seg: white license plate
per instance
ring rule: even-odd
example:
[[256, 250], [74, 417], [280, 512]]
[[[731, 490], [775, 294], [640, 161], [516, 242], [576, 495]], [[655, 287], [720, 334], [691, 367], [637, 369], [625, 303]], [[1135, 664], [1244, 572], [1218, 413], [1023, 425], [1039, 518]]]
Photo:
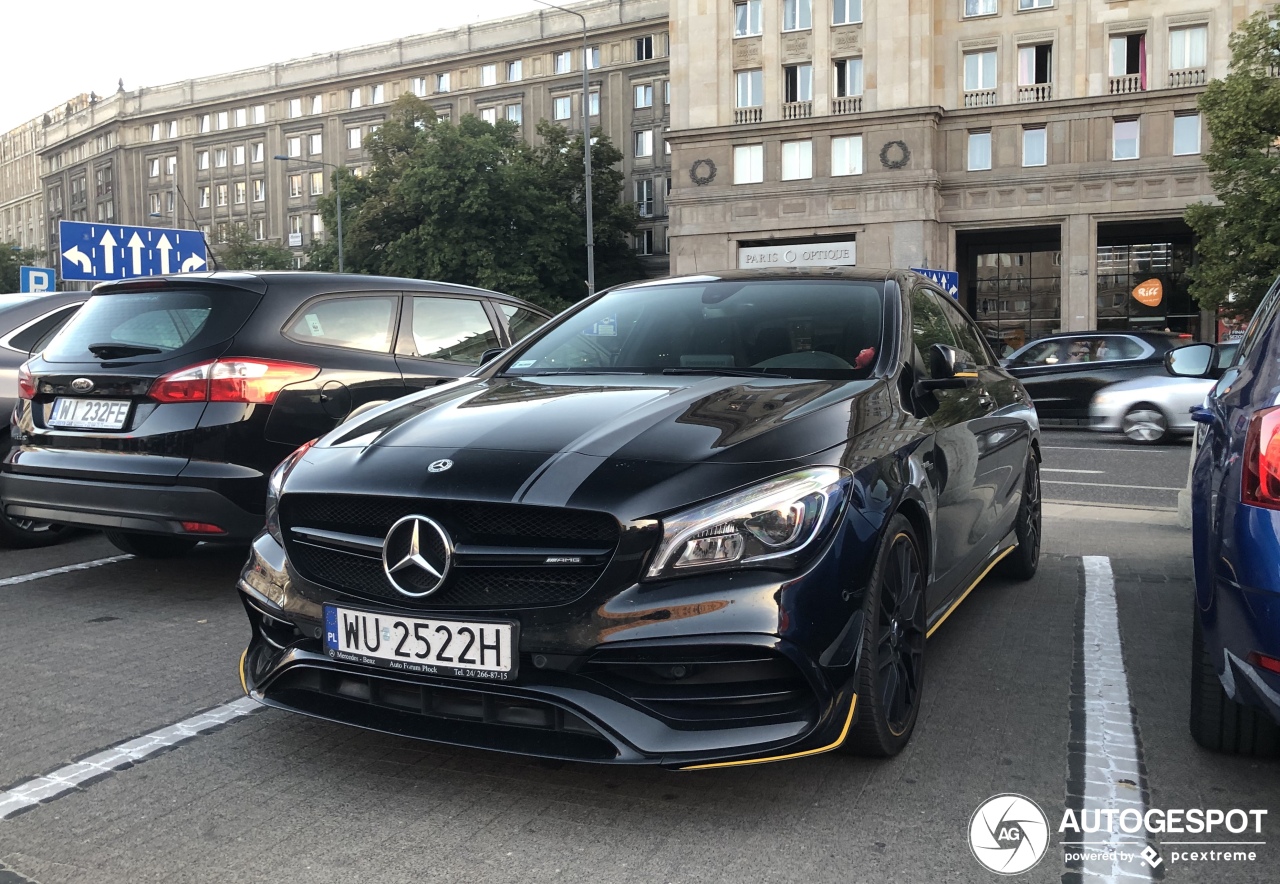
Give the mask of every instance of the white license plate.
[[54, 402], [51, 416], [48, 422], [49, 426], [56, 427], [94, 429], [120, 429], [125, 426], [131, 402], [127, 400], [82, 399], [59, 397]]
[[515, 678], [518, 660], [515, 625], [511, 623], [430, 619], [356, 610], [325, 605], [325, 648], [332, 659], [371, 665], [420, 674], [501, 681]]

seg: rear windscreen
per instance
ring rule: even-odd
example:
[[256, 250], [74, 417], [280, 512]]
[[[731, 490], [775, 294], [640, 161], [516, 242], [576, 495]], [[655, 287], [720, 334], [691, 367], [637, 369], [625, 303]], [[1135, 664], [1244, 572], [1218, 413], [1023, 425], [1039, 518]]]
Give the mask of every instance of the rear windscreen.
[[[47, 362], [82, 362], [126, 358], [130, 361], [158, 361], [225, 342], [235, 335], [259, 302], [260, 296], [253, 292], [222, 288], [206, 290], [173, 290], [96, 294], [85, 303], [78, 313], [48, 345], [43, 355]], [[113, 350], [104, 349], [104, 345], [117, 348]]]

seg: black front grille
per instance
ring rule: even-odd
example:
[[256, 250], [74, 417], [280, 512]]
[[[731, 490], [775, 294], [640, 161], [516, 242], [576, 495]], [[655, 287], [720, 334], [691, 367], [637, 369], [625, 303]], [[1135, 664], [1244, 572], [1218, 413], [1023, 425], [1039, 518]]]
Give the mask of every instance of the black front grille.
[[[287, 495], [282, 502], [281, 518], [290, 559], [300, 574], [309, 580], [355, 596], [426, 608], [503, 608], [548, 606], [568, 603], [584, 595], [601, 575], [618, 541], [619, 529], [616, 520], [608, 514], [543, 507], [345, 495]], [[361, 552], [313, 537], [303, 539], [292, 528], [334, 532], [371, 539], [379, 544], [396, 521], [410, 514], [425, 515], [443, 525], [456, 547], [483, 547], [488, 552], [516, 554], [536, 550], [551, 557], [558, 551], [594, 550], [605, 554], [591, 557], [588, 564], [570, 567], [528, 565], [509, 567], [490, 561], [483, 565], [455, 565], [442, 588], [417, 600], [399, 593], [386, 577], [381, 560], [373, 549]]]

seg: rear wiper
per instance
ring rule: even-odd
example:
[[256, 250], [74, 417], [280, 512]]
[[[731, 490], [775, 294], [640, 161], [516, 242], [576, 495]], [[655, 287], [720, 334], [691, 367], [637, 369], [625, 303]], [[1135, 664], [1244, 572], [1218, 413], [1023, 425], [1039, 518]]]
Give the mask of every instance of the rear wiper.
[[746, 369], [722, 367], [704, 367], [700, 368], [682, 367], [673, 367], [661, 370], [663, 375], [696, 375], [719, 376], [755, 377], [766, 378], [783, 378], [790, 379], [790, 376], [762, 369]]
[[152, 347], [114, 343], [98, 343], [88, 345], [87, 350], [100, 359], [107, 360], [125, 358], [133, 356], [161, 354], [163, 350]]

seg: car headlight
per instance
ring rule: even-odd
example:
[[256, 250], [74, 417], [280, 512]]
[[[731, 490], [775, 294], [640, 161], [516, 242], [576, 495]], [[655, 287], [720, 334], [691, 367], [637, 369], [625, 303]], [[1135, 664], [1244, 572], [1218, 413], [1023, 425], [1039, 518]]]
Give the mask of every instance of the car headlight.
[[269, 477], [266, 504], [266, 528], [271, 537], [283, 546], [283, 538], [279, 518], [279, 501], [285, 481], [292, 470], [318, 440], [314, 439], [301, 446], [285, 458], [272, 472]]
[[707, 571], [751, 567], [791, 568], [799, 563], [799, 554], [825, 533], [843, 511], [851, 484], [851, 474], [840, 467], [824, 466], [790, 472], [702, 505], [662, 518], [663, 538], [645, 576], [650, 579], [680, 576]]

